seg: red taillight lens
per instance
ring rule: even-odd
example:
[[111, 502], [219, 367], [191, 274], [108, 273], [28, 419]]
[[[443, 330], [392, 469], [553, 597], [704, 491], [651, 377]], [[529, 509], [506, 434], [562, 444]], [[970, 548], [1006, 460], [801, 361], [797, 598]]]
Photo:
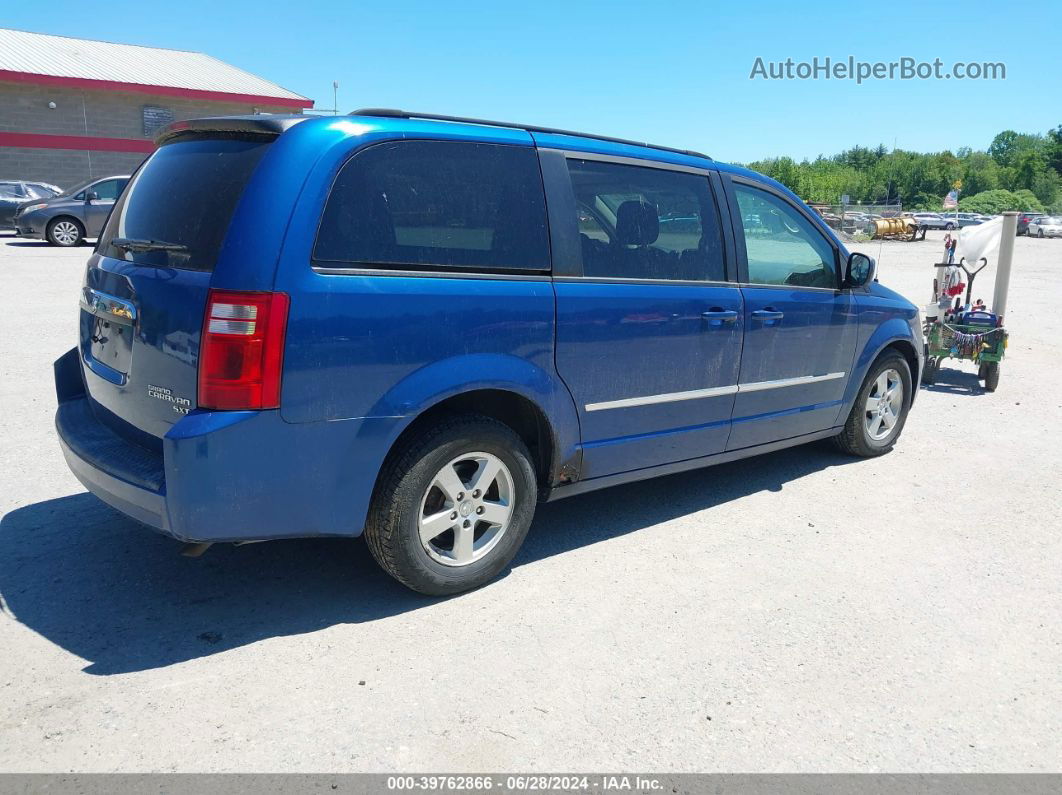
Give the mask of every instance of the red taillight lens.
[[208, 298], [199, 354], [198, 403], [200, 408], [230, 410], [279, 408], [282, 366], [289, 298], [285, 293], [261, 292], [241, 292], [210, 289]]

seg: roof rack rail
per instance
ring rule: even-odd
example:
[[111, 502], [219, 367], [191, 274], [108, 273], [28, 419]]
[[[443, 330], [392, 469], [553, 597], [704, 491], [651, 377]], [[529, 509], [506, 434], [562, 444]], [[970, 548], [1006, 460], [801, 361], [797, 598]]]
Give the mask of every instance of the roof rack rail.
[[531, 132], [574, 136], [587, 138], [614, 143], [639, 146], [712, 160], [708, 155], [695, 151], [670, 147], [632, 140], [547, 127], [509, 122], [437, 114], [413, 112], [386, 108], [364, 108], [349, 112], [349, 116], [371, 116], [389, 118], [420, 119], [473, 124], [507, 128], [521, 129]]

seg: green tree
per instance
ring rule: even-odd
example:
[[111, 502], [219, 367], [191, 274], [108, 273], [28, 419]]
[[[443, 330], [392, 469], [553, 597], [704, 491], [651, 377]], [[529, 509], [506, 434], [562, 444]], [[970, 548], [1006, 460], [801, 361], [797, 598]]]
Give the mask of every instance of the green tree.
[[1021, 151], [1015, 155], [1013, 164], [1014, 172], [1013, 189], [1032, 189], [1038, 175], [1044, 173], [1047, 167], [1046, 160], [1039, 151], [1030, 149]]
[[1031, 191], [1045, 206], [1054, 205], [1062, 196], [1062, 180], [1057, 173], [1050, 169], [1046, 169], [1034, 176]]
[[1042, 212], [1045, 209], [1042, 203], [1030, 190], [1024, 189], [1014, 192], [1020, 206], [1013, 208], [1022, 211]]
[[1062, 177], [1062, 124], [1048, 132], [1044, 150], [1045, 159], [1050, 167]]
[[988, 152], [1001, 166], [1013, 166], [1021, 153], [1031, 150], [1042, 150], [1045, 144], [1044, 138], [1035, 134], [1020, 134], [1012, 130], [1006, 130], [996, 136], [989, 147]]
[[962, 188], [964, 195], [972, 195], [985, 191], [1000, 188], [999, 166], [993, 158], [984, 152], [973, 152], [968, 155], [963, 164]]
[[1005, 130], [995, 136], [988, 149], [988, 153], [1000, 166], [1009, 166], [1016, 150], [1018, 133], [1012, 130]]
[[1062, 124], [1043, 135], [1006, 130], [995, 136], [987, 152], [963, 147], [954, 152], [920, 153], [901, 150], [887, 151], [883, 144], [873, 148], [854, 146], [836, 155], [797, 162], [789, 157], [770, 158], [749, 164], [751, 168], [779, 181], [807, 201], [835, 204], [847, 193], [853, 203], [880, 203], [900, 201], [910, 209], [941, 209], [943, 197], [960, 181], [963, 201], [981, 197], [979, 207], [988, 201], [994, 213], [1007, 209], [1036, 209], [1062, 202]]
[[1009, 210], [1019, 209], [1019, 199], [1010, 191], [999, 189], [995, 189], [962, 198], [959, 202], [959, 210], [964, 211], [994, 215]]

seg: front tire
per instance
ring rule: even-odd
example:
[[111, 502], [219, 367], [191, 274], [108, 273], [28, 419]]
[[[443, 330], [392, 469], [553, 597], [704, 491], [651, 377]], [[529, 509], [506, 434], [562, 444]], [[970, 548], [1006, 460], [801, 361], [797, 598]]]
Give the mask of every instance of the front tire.
[[1038, 232], [1038, 238], [1043, 239], [1045, 236], [1044, 232], [1041, 228]]
[[913, 394], [912, 378], [907, 360], [898, 351], [890, 350], [879, 357], [871, 367], [859, 391], [843, 430], [833, 440], [842, 451], [855, 456], [872, 457], [881, 455], [892, 449], [898, 439], [906, 420]]
[[535, 471], [527, 446], [508, 426], [481, 415], [463, 414], [448, 418], [417, 433], [390, 456], [381, 474], [365, 528], [365, 537], [373, 557], [390, 575], [411, 589], [432, 596], [448, 595], [474, 589], [492, 580], [507, 566], [523, 543], [534, 513], [538, 493]]
[[995, 392], [998, 386], [1000, 374], [1000, 366], [998, 362], [988, 362], [985, 366], [984, 374], [985, 390], [988, 392]]
[[84, 238], [85, 232], [84, 228], [76, 219], [61, 217], [53, 220], [47, 225], [46, 236], [49, 242], [59, 247], [73, 247], [79, 245]]

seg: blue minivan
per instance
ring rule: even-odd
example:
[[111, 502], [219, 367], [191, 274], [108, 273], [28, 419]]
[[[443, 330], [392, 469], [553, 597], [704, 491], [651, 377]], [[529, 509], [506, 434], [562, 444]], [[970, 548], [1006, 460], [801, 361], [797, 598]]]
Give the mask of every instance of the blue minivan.
[[484, 584], [508, 566], [528, 531], [537, 502], [830, 438], [851, 454], [874, 457], [891, 449], [902, 430], [923, 365], [918, 309], [875, 280], [873, 259], [847, 250], [821, 219], [780, 183], [693, 152], [533, 126], [369, 109], [343, 117], [259, 116], [200, 119], [172, 124], [120, 196], [87, 265], [81, 297], [79, 344], [55, 363], [58, 435], [70, 469], [88, 489], [121, 512], [201, 551], [207, 544], [311, 536], [366, 536], [373, 556], [397, 580], [424, 594], [454, 593]]

